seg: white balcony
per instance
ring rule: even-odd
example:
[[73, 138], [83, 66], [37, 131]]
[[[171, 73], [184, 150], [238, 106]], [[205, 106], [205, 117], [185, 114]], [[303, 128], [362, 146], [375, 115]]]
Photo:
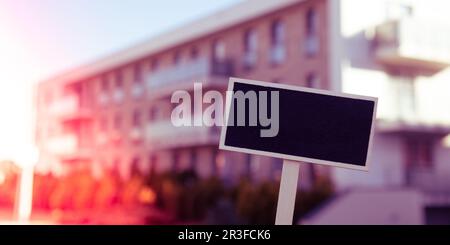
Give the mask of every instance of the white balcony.
[[233, 73], [232, 63], [229, 61], [212, 61], [206, 58], [199, 58], [194, 61], [190, 61], [186, 63], [182, 63], [175, 66], [158, 71], [149, 75], [146, 80], [146, 85], [150, 92], [149, 96], [153, 96], [156, 94], [164, 94], [164, 91], [172, 91], [175, 89], [186, 89], [190, 87], [192, 88], [194, 82], [201, 82], [206, 85], [207, 84], [222, 86], [226, 86], [228, 83], [228, 79]]
[[52, 117], [56, 117], [63, 121], [68, 121], [79, 120], [90, 119], [92, 115], [91, 114], [91, 109], [81, 106], [81, 104], [78, 97], [74, 95], [69, 95], [55, 101], [53, 103], [49, 108], [49, 112]]
[[79, 141], [76, 135], [66, 134], [68, 135], [63, 135], [56, 137], [50, 138], [47, 142], [46, 146], [46, 150], [50, 153], [59, 157], [61, 160], [66, 161], [81, 159], [86, 159], [91, 158], [92, 152], [89, 148], [80, 146]]
[[450, 192], [450, 172], [444, 172], [434, 171], [430, 169], [428, 170], [411, 169], [407, 171], [407, 177], [409, 186], [417, 188], [424, 191], [431, 192]]
[[447, 67], [450, 63], [450, 27], [444, 23], [439, 23], [429, 22], [410, 18], [386, 22], [376, 27], [375, 34], [375, 55], [377, 60], [382, 64], [392, 66], [410, 67], [421, 71], [436, 72]]
[[195, 145], [199, 145], [218, 144], [220, 132], [219, 128], [215, 127], [197, 126], [183, 126], [177, 127], [172, 124], [171, 121], [162, 121], [158, 122], [151, 123], [147, 126], [146, 135], [147, 139], [150, 144], [152, 149], [171, 148], [183, 147]]

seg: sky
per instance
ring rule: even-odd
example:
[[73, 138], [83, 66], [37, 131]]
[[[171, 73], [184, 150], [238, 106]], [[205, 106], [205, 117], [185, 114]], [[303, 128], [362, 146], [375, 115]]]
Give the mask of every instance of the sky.
[[37, 1], [21, 0], [0, 0], [0, 160], [14, 160], [20, 164], [36, 161], [36, 151], [33, 145], [34, 125], [33, 102], [33, 87], [37, 82], [71, 68], [87, 63], [145, 40], [164, 32], [237, 3], [242, 0], [191, 0], [187, 1], [173, 0], [158, 1], [154, 0], [41, 0]]

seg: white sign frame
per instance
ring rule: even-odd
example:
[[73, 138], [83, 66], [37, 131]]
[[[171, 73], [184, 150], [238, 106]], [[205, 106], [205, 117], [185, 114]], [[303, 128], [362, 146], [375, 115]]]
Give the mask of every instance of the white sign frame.
[[340, 97], [370, 101], [374, 102], [374, 106], [372, 118], [371, 132], [369, 137], [368, 148], [365, 164], [366, 165], [362, 166], [352, 164], [318, 159], [271, 152], [224, 145], [227, 131], [227, 126], [232, 97], [227, 98], [225, 109], [225, 124], [222, 126], [219, 145], [219, 149], [251, 154], [266, 156], [270, 157], [279, 158], [286, 160], [311, 163], [329, 166], [344, 168], [369, 172], [370, 158], [373, 142], [373, 137], [375, 129], [375, 123], [378, 99], [374, 97], [342, 93], [310, 88], [296, 86], [285, 84], [264, 82], [262, 81], [253, 80], [230, 77], [227, 91], [233, 91], [234, 85], [236, 82], [260, 86], [305, 92]]

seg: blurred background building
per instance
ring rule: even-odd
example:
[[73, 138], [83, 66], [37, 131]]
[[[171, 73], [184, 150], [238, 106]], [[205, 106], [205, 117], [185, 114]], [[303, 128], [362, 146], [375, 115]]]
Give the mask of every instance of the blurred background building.
[[449, 98], [450, 30], [445, 21], [445, 12], [440, 16], [421, 1], [384, 0], [368, 1], [346, 0], [250, 0], [159, 36], [153, 39], [39, 83], [36, 97], [37, 115], [36, 142], [40, 151], [38, 170], [62, 176], [78, 169], [86, 169], [99, 179], [106, 171], [115, 171], [125, 180], [135, 172], [147, 174], [192, 170], [202, 178], [217, 176], [229, 185], [237, 184], [242, 175], [256, 182], [279, 179], [282, 160], [218, 150], [219, 127], [173, 127], [169, 119], [175, 104], [169, 103], [172, 92], [182, 89], [193, 92], [193, 82], [203, 82], [203, 89], [225, 91], [230, 76], [374, 96], [379, 98], [375, 139], [368, 173], [302, 164], [299, 188], [309, 189], [320, 177], [332, 180], [336, 190], [335, 196], [300, 222], [313, 224], [328, 223], [378, 223], [387, 224], [402, 223], [413, 224], [450, 222], [450, 150], [444, 142], [449, 141], [450, 127]]

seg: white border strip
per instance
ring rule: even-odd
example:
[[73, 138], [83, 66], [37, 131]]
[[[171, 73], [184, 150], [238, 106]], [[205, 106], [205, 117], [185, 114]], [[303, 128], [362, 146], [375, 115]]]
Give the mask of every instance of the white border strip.
[[222, 126], [219, 145], [219, 149], [266, 156], [284, 159], [294, 161], [305, 162], [324, 165], [344, 168], [365, 171], [369, 171], [369, 163], [373, 141], [374, 130], [376, 129], [374, 127], [376, 116], [378, 98], [373, 97], [342, 93], [296, 86], [285, 84], [274, 83], [230, 77], [228, 87], [228, 91], [233, 91], [234, 83], [241, 83], [254, 85], [268, 87], [299, 91], [333, 96], [347, 98], [371, 101], [374, 101], [374, 107], [367, 154], [365, 164], [364, 166], [360, 166], [346, 163], [323, 160], [278, 153], [230, 146], [225, 145], [225, 141], [229, 114], [231, 103], [231, 98], [226, 97], [225, 120], [224, 126]]

